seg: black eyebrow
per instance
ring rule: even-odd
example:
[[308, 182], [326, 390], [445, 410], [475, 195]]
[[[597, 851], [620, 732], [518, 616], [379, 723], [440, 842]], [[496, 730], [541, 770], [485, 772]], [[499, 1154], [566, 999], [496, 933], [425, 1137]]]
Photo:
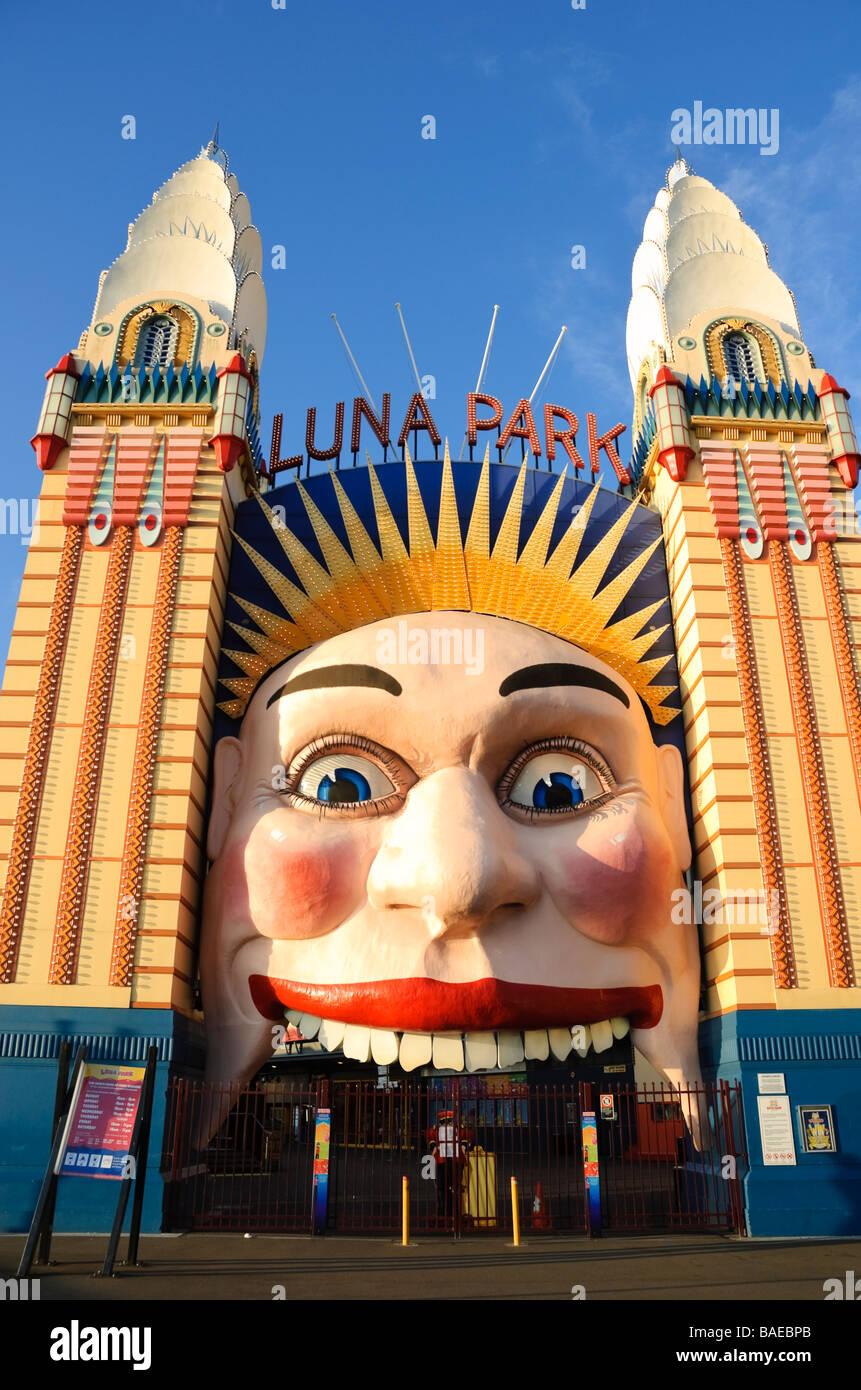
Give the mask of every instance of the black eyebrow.
[[545, 663], [526, 667], [507, 676], [498, 689], [502, 697], [521, 690], [554, 686], [579, 686], [597, 690], [609, 694], [623, 703], [626, 708], [630, 707], [630, 700], [626, 693], [608, 677], [590, 668], [568, 663]]
[[276, 691], [265, 704], [267, 709], [284, 695], [310, 689], [340, 687], [368, 687], [381, 689], [397, 697], [402, 693], [402, 686], [394, 677], [372, 666], [357, 664], [351, 664], [322, 667], [299, 674]]

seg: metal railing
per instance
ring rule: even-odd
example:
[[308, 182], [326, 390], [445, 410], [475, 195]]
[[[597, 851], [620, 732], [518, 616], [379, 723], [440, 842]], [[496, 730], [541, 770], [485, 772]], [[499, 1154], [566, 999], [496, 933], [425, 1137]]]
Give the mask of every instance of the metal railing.
[[[581, 1126], [583, 1113], [596, 1112], [602, 1231], [665, 1230], [726, 1231], [743, 1229], [741, 1182], [745, 1161], [739, 1087], [723, 1083], [684, 1088], [606, 1084], [601, 1096], [590, 1084], [542, 1085], [498, 1075], [432, 1078], [381, 1085], [372, 1081], [320, 1082], [310, 1087], [270, 1081], [256, 1087], [213, 1087], [178, 1078], [170, 1083], [163, 1169], [167, 1183], [166, 1225], [172, 1229], [311, 1232], [317, 1112], [331, 1111], [325, 1230], [349, 1233], [396, 1233], [401, 1230], [403, 1178], [409, 1178], [409, 1224], [413, 1234], [511, 1233], [511, 1177], [517, 1178], [523, 1233], [588, 1231]], [[685, 1115], [702, 1134], [702, 1151], [694, 1150]]]

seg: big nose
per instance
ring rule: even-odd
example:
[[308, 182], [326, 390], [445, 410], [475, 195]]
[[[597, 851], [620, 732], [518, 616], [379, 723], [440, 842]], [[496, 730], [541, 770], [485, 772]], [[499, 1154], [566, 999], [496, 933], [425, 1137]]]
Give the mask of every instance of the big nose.
[[372, 866], [367, 886], [371, 905], [392, 911], [408, 909], [421, 911], [433, 937], [464, 936], [476, 933], [505, 914], [529, 908], [539, 896], [540, 885], [536, 869], [518, 850], [514, 829], [483, 777], [467, 768], [448, 768], [429, 775], [411, 789], [404, 810], [394, 820]]

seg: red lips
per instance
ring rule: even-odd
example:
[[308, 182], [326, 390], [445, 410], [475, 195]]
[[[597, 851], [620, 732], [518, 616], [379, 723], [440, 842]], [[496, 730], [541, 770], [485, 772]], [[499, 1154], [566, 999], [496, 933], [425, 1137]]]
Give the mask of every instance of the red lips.
[[595, 989], [516, 984], [492, 978], [459, 984], [416, 978], [334, 985], [307, 984], [253, 974], [248, 981], [255, 1008], [267, 1019], [280, 1020], [285, 1006], [332, 1021], [402, 1031], [431, 1032], [490, 1031], [501, 1028], [525, 1029], [589, 1024], [614, 1017], [627, 1017], [635, 1028], [650, 1028], [659, 1022], [662, 1012], [662, 993], [659, 986]]

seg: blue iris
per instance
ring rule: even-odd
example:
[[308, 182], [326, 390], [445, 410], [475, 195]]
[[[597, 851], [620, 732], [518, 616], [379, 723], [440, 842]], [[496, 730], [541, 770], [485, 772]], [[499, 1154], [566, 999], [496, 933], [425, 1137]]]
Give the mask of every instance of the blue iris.
[[371, 787], [367, 779], [359, 772], [351, 768], [336, 768], [334, 779], [327, 774], [320, 781], [317, 793], [318, 799], [330, 803], [359, 802], [372, 799]]
[[549, 773], [550, 785], [543, 779], [536, 783], [533, 792], [532, 802], [534, 807], [539, 808], [569, 807], [583, 802], [584, 798], [582, 789], [571, 775], [559, 772]]

